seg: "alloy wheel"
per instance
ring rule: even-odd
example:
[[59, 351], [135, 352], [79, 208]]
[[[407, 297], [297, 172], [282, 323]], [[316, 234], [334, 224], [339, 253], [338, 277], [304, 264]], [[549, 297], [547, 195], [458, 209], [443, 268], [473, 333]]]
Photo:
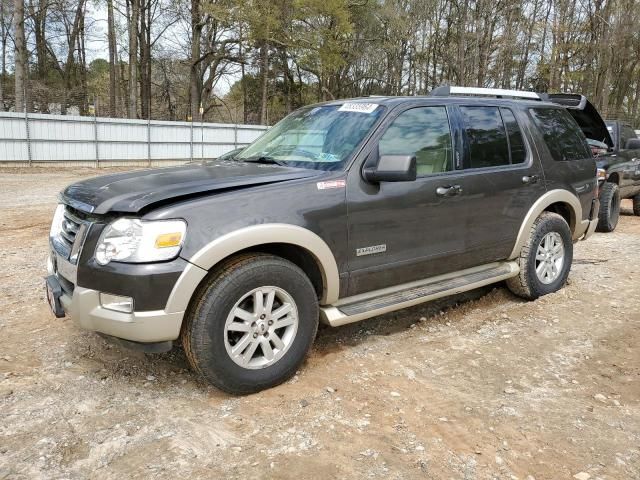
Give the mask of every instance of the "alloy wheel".
[[291, 295], [281, 288], [273, 286], [263, 286], [252, 290], [241, 297], [232, 308], [225, 322], [225, 346], [230, 358], [239, 366], [249, 369], [258, 369], [267, 367], [272, 365], [282, 358], [292, 344], [297, 333], [299, 317], [297, 307]]
[[544, 284], [552, 284], [560, 275], [564, 266], [565, 254], [564, 243], [560, 234], [556, 232], [548, 232], [542, 239], [538, 247], [536, 254], [536, 273], [538, 280]]

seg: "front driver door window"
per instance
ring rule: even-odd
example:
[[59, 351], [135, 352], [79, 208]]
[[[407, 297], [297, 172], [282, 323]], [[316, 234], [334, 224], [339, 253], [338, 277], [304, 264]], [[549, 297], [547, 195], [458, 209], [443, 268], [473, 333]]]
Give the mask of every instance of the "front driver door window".
[[380, 140], [379, 149], [380, 155], [416, 155], [418, 177], [452, 170], [452, 143], [447, 112], [445, 107], [421, 107], [407, 110], [395, 119]]

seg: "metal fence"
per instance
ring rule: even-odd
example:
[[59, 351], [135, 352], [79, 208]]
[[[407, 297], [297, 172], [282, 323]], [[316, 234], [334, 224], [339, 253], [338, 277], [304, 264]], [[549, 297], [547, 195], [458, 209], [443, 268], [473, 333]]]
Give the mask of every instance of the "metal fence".
[[25, 113], [0, 112], [0, 166], [29, 166], [37, 164], [46, 164], [60, 166], [142, 166], [175, 164], [197, 159], [215, 158], [233, 149], [249, 144], [266, 130], [267, 126], [120, 119]]

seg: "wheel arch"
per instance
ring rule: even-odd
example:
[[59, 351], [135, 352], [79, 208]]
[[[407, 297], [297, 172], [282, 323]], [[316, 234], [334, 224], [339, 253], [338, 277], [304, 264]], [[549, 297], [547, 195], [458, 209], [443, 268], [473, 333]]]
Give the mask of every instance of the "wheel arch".
[[582, 207], [578, 198], [569, 191], [557, 189], [549, 191], [543, 195], [534, 203], [525, 216], [520, 228], [518, 234], [515, 244], [509, 258], [511, 260], [517, 258], [522, 248], [526, 241], [532, 226], [536, 219], [545, 211], [550, 211], [561, 215], [568, 223], [574, 240], [581, 236], [583, 232], [582, 226]]
[[238, 254], [250, 251], [276, 254], [293, 262], [305, 271], [319, 294], [320, 304], [330, 304], [337, 301], [339, 293], [339, 274], [337, 264], [330, 248], [317, 234], [299, 226], [284, 224], [261, 224], [240, 229], [226, 234], [210, 242], [188, 259], [190, 263], [179, 278], [171, 293], [167, 303], [166, 311], [171, 312], [185, 311], [195, 291], [211, 269], [226, 259]]

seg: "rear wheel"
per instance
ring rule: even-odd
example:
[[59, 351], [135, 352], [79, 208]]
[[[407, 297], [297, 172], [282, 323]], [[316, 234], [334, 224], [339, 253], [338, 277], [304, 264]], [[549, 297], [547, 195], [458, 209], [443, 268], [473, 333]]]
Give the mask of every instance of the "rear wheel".
[[620, 195], [618, 185], [612, 182], [605, 182], [602, 187], [600, 194], [601, 208], [600, 207], [599, 218], [597, 229], [600, 232], [610, 232], [614, 231], [618, 223], [620, 212]]
[[569, 226], [563, 217], [557, 214], [549, 212], [543, 212], [536, 220], [533, 225], [528, 239], [522, 249], [517, 261], [520, 267], [518, 276], [508, 279], [506, 284], [510, 290], [517, 295], [527, 299], [535, 299], [541, 296], [559, 290], [565, 283], [570, 271], [573, 254], [573, 245]]
[[265, 254], [248, 254], [231, 259], [213, 272], [208, 283], [203, 287], [187, 315], [182, 334], [184, 348], [191, 366], [213, 384], [224, 391], [235, 394], [251, 393], [280, 384], [292, 376], [303, 361], [314, 340], [318, 325], [318, 302], [314, 287], [302, 270], [294, 264], [282, 258]]
[[634, 197], [633, 198], [633, 209], [634, 215], [639, 216], [640, 216], [640, 194], [639, 194]]

